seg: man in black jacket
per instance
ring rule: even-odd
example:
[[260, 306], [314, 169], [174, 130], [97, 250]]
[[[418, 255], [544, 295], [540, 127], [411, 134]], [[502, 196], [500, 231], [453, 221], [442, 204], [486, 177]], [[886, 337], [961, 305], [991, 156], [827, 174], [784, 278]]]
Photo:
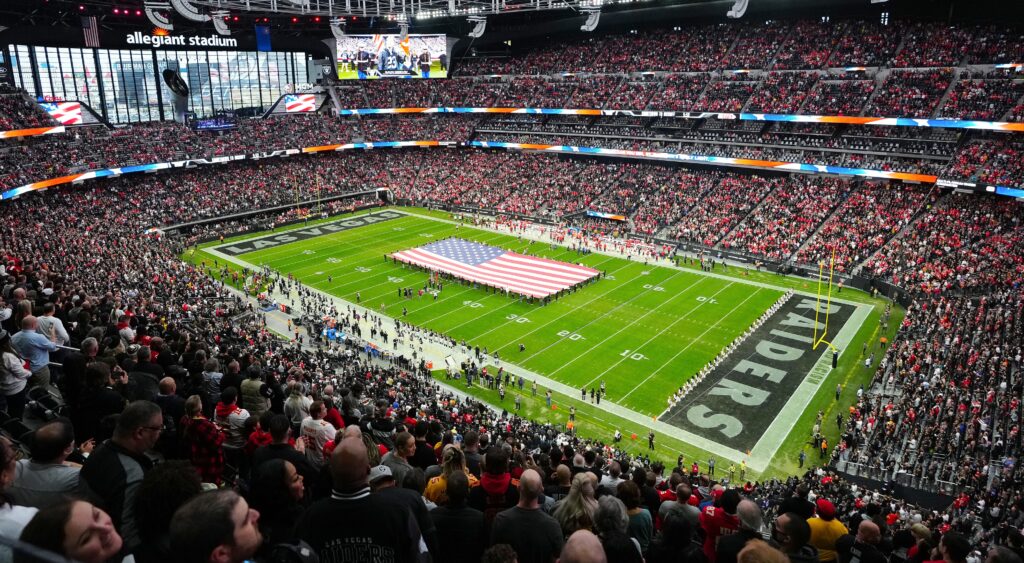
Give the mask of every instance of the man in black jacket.
[[112, 438], [96, 448], [82, 467], [80, 478], [83, 489], [96, 504], [106, 510], [123, 539], [126, 552], [139, 546], [140, 540], [135, 522], [135, 495], [147, 471], [152, 468], [153, 462], [144, 454], [155, 446], [163, 429], [163, 416], [159, 406], [149, 401], [135, 401], [127, 406], [119, 417]]
[[467, 507], [466, 502], [469, 492], [469, 481], [463, 472], [454, 472], [447, 478], [446, 493], [449, 500], [447, 505], [436, 508], [429, 513], [435, 525], [438, 541], [438, 549], [435, 559], [439, 561], [447, 561], [455, 563], [475, 563], [480, 561], [486, 542], [483, 512]]

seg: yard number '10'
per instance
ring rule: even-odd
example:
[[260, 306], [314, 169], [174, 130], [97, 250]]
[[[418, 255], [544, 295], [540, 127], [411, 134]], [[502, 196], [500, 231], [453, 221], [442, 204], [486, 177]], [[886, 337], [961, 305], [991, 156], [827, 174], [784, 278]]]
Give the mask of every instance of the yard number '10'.
[[630, 353], [633, 351], [628, 349], [623, 351], [620, 355], [621, 357], [628, 358], [634, 360], [643, 360], [648, 358], [644, 355], [636, 352]]

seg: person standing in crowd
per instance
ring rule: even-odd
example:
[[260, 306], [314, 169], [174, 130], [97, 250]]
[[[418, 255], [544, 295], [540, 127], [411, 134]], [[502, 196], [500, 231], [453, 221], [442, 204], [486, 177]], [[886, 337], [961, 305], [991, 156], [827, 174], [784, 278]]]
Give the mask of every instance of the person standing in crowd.
[[11, 336], [11, 344], [20, 356], [28, 360], [31, 373], [28, 383], [29, 387], [41, 387], [50, 388], [49, 353], [57, 351], [57, 346], [54, 341], [55, 337], [49, 337], [37, 332], [37, 318], [30, 315], [23, 318], [21, 322], [21, 331]]
[[777, 516], [772, 533], [772, 538], [782, 552], [787, 555], [791, 563], [815, 563], [819, 561], [818, 551], [814, 546], [809, 544], [811, 533], [811, 529], [806, 520], [796, 513], [785, 513]]
[[445, 481], [444, 497], [447, 501], [430, 512], [438, 537], [438, 552], [435, 560], [456, 563], [478, 563], [486, 546], [485, 525], [483, 513], [467, 506], [466, 502], [469, 494], [471, 476], [461, 471], [453, 471]]
[[484, 470], [480, 480], [480, 486], [471, 489], [469, 497], [469, 506], [483, 512], [489, 529], [498, 513], [516, 505], [519, 501], [519, 482], [510, 475], [508, 468], [509, 461], [507, 455], [500, 447], [492, 446], [486, 452], [484, 459]]
[[414, 469], [408, 460], [415, 453], [416, 447], [415, 440], [409, 432], [399, 432], [395, 438], [395, 447], [381, 458], [381, 464], [389, 467], [398, 487], [404, 486], [406, 476]]
[[162, 413], [159, 406], [149, 401], [136, 401], [129, 404], [118, 418], [112, 438], [96, 448], [86, 461], [79, 475], [87, 495], [100, 501], [101, 505], [110, 515], [128, 550], [134, 549], [140, 541], [135, 523], [136, 508], [135, 503], [135, 494], [145, 475], [154, 464], [145, 454], [154, 448], [163, 429]]
[[[12, 504], [7, 492], [15, 478], [17, 463], [17, 452], [7, 438], [0, 436], [0, 535], [9, 538], [17, 538], [22, 535], [24, 529], [38, 512], [37, 508]], [[0, 560], [8, 561], [12, 560], [12, 552], [5, 546], [0, 545]]]
[[734, 533], [739, 527], [739, 520], [736, 513], [740, 500], [738, 489], [730, 489], [722, 491], [720, 486], [711, 495], [716, 498], [714, 504], [705, 508], [699, 519], [700, 525], [704, 532], [703, 552], [710, 563], [716, 563], [716, 554], [718, 541], [722, 536]]
[[336, 430], [332, 425], [323, 419], [325, 408], [323, 401], [314, 401], [309, 408], [310, 416], [303, 421], [301, 429], [301, 434], [304, 440], [306, 458], [314, 468], [318, 469], [325, 464], [324, 450], [328, 442], [335, 440], [336, 436]]
[[25, 367], [25, 361], [12, 346], [12, 339], [7, 331], [0, 329], [0, 353], [2, 353], [2, 363], [0, 363], [0, 392], [2, 392], [8, 414], [16, 418], [21, 418], [27, 399], [28, 383], [33, 373]]
[[269, 410], [272, 393], [269, 387], [262, 379], [262, 373], [259, 365], [254, 364], [249, 366], [246, 372], [247, 378], [240, 384], [240, 392], [242, 407], [258, 419]]
[[270, 419], [268, 431], [271, 437], [272, 443], [257, 448], [252, 455], [251, 466], [254, 471], [263, 463], [273, 459], [280, 459], [290, 462], [304, 479], [307, 486], [311, 485], [316, 480], [317, 471], [309, 462], [305, 454], [306, 445], [304, 438], [298, 438], [293, 444], [289, 443], [290, 431], [290, 422], [287, 416], [280, 414], [275, 414]]
[[616, 494], [624, 504], [627, 512], [628, 522], [627, 530], [630, 536], [638, 541], [641, 552], [646, 552], [650, 544], [653, 534], [653, 520], [648, 508], [641, 506], [642, 497], [640, 489], [634, 481], [624, 481], [617, 486]]
[[320, 500], [311, 505], [296, 522], [295, 533], [296, 539], [307, 542], [321, 561], [364, 561], [385, 556], [396, 563], [424, 563], [429, 560], [429, 554], [412, 513], [396, 500], [370, 492], [369, 480], [370, 466], [367, 449], [359, 433], [346, 431], [345, 435], [335, 448], [329, 464], [333, 485], [331, 496]]
[[478, 486], [479, 482], [477, 478], [470, 473], [465, 462], [465, 456], [461, 449], [455, 444], [449, 444], [443, 447], [442, 454], [441, 475], [429, 480], [424, 495], [428, 500], [440, 506], [448, 504], [447, 492], [447, 481], [453, 474], [462, 473], [467, 479], [466, 498], [473, 487]]
[[837, 557], [836, 548], [836, 541], [848, 533], [846, 526], [835, 517], [835, 506], [827, 499], [819, 498], [816, 502], [817, 515], [807, 521], [811, 531], [811, 537], [809, 543], [817, 549], [821, 563], [835, 562]]
[[309, 410], [312, 404], [312, 399], [304, 395], [302, 387], [298, 381], [292, 380], [287, 383], [287, 398], [284, 403], [283, 409], [283, 413], [289, 417], [293, 436], [301, 436], [301, 427], [304, 420], [309, 417]]
[[438, 464], [438, 458], [433, 447], [427, 441], [427, 437], [429, 430], [428, 424], [424, 421], [418, 421], [413, 428], [413, 433], [415, 438], [416, 448], [415, 453], [410, 457], [409, 462], [411, 466], [421, 469], [425, 471], [431, 467]]
[[597, 501], [595, 497], [595, 484], [596, 478], [592, 472], [579, 472], [573, 478], [569, 493], [564, 499], [558, 501], [552, 510], [552, 514], [560, 524], [564, 536], [568, 537], [578, 530], [584, 529], [589, 530], [593, 528], [594, 516], [597, 509]]
[[287, 461], [279, 459], [272, 459], [253, 470], [247, 498], [252, 508], [260, 513], [259, 529], [270, 545], [288, 542], [291, 538], [295, 522], [301, 515], [305, 507], [305, 487], [303, 478], [294, 465]]
[[736, 513], [739, 523], [736, 533], [724, 535], [719, 539], [716, 550], [716, 563], [737, 563], [738, 555], [751, 540], [763, 539], [761, 532], [763, 525], [762, 514], [759, 506], [753, 501], [745, 499], [739, 502]]
[[490, 545], [509, 544], [516, 553], [518, 563], [549, 563], [561, 552], [563, 545], [563, 536], [558, 522], [540, 509], [539, 498], [542, 493], [542, 481], [540, 476], [535, 470], [527, 469], [520, 478], [518, 499], [516, 505], [497, 514], [494, 520], [490, 536]]
[[185, 402], [185, 413], [178, 425], [182, 438], [182, 443], [192, 464], [195, 468], [203, 482], [220, 485], [223, 474], [225, 461], [222, 446], [225, 440], [225, 433], [214, 423], [205, 417], [200, 396], [192, 395]]
[[878, 525], [869, 520], [864, 520], [859, 524], [856, 536], [847, 534], [838, 539], [836, 543], [837, 558], [840, 563], [886, 563], [889, 559], [877, 548], [882, 538]]

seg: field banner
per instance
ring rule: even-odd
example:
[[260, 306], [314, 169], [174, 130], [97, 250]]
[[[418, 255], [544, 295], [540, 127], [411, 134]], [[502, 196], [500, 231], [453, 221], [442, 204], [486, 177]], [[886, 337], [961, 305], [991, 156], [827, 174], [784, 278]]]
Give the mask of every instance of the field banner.
[[543, 298], [582, 283], [600, 275], [600, 271], [588, 267], [505, 251], [500, 248], [456, 238], [449, 238], [420, 247], [394, 253], [392, 257], [398, 261], [453, 275], [459, 278], [514, 293], [537, 298]]

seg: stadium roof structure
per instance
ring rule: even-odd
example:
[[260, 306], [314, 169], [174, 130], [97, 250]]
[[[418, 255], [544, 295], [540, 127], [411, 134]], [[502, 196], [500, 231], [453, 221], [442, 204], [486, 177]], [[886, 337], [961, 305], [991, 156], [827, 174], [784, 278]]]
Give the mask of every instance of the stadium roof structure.
[[[703, 4], [706, 0], [474, 0], [170, 0], [170, 5], [190, 4], [216, 10], [228, 10], [234, 12], [249, 12], [276, 13], [292, 15], [315, 15], [332, 17], [359, 16], [379, 16], [398, 21], [439, 17], [455, 17], [495, 15], [539, 11], [562, 10], [585, 10], [606, 7], [634, 7], [640, 5], [670, 5]], [[718, 0], [724, 6], [732, 0]]]

